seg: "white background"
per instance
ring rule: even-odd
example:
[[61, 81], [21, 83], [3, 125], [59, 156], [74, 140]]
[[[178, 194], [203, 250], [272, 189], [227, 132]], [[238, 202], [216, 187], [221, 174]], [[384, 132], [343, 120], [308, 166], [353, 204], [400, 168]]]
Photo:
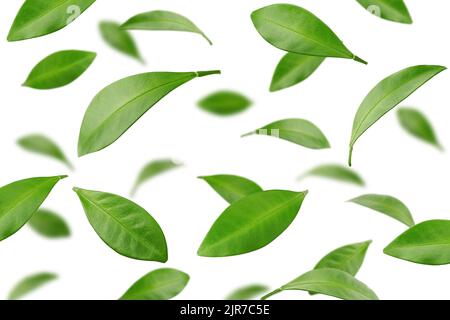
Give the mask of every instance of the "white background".
[[[221, 299], [237, 287], [251, 283], [263, 283], [275, 288], [311, 269], [322, 256], [339, 246], [370, 239], [374, 241], [358, 276], [383, 299], [449, 299], [449, 268], [417, 265], [384, 255], [381, 249], [406, 229], [402, 224], [383, 215], [344, 201], [364, 193], [382, 193], [396, 196], [408, 205], [417, 222], [438, 218], [450, 218], [449, 192], [450, 188], [449, 153], [441, 152], [410, 137], [398, 125], [395, 112], [390, 112], [360, 139], [355, 147], [354, 168], [368, 181], [365, 189], [313, 178], [298, 182], [297, 176], [312, 166], [330, 162], [346, 163], [347, 147], [354, 115], [362, 99], [378, 81], [396, 71], [416, 64], [437, 64], [450, 66], [450, 47], [448, 39], [450, 3], [445, 0], [407, 2], [415, 24], [404, 25], [382, 20], [370, 15], [355, 1], [319, 0], [287, 1], [307, 8], [327, 23], [353, 52], [369, 62], [368, 67], [350, 60], [328, 59], [306, 83], [275, 93], [269, 93], [268, 88], [273, 71], [283, 53], [265, 42], [257, 33], [250, 20], [250, 12], [275, 1], [261, 0], [163, 0], [99, 0], [75, 22], [61, 31], [41, 38], [13, 43], [6, 42], [7, 32], [23, 1], [3, 0], [0, 18], [0, 140], [1, 155], [0, 186], [24, 178], [68, 173], [64, 166], [52, 160], [22, 151], [14, 142], [22, 135], [36, 132], [48, 135], [60, 144], [76, 166], [76, 170], [56, 187], [44, 205], [62, 214], [70, 224], [73, 234], [69, 240], [56, 241], [43, 239], [26, 227], [0, 244], [0, 298], [5, 298], [14, 284], [24, 276], [40, 271], [55, 271], [61, 279], [28, 296], [37, 299], [116, 299], [136, 280], [149, 271], [165, 266], [177, 268], [190, 274], [191, 281], [179, 299]], [[213, 222], [226, 207], [226, 203], [197, 176], [223, 173], [241, 175], [257, 181], [264, 189], [310, 190], [299, 215], [289, 229], [270, 245], [258, 251], [237, 257], [213, 259], [195, 256], [197, 249]], [[142, 187], [134, 199], [155, 217], [165, 232], [169, 248], [169, 261], [165, 264], [137, 261], [118, 255], [101, 241], [90, 226], [72, 187], [105, 191], [127, 196], [139, 170], [148, 160], [170, 157], [185, 163], [184, 167], [153, 180]], [[78, 159], [76, 153], [78, 133], [83, 115], [93, 96], [106, 85], [126, 76], [147, 71], [192, 71], [221, 69], [224, 74], [195, 80], [178, 89], [153, 108], [113, 145], [100, 152]], [[192, 19], [215, 43], [211, 47], [199, 35], [173, 32], [133, 32], [146, 62], [145, 66], [109, 48], [98, 34], [98, 22], [103, 19], [121, 22], [138, 13], [155, 9], [172, 10]], [[57, 90], [39, 91], [20, 86], [32, 67], [48, 54], [66, 49], [92, 50], [98, 53], [96, 61], [76, 82]], [[333, 149], [315, 151], [273, 138], [256, 136], [240, 139], [241, 134], [273, 121], [293, 117], [305, 118], [319, 126], [329, 139]], [[444, 147], [450, 148], [449, 108], [450, 74], [447, 70], [407, 99], [406, 104], [420, 108], [431, 120]], [[249, 96], [255, 103], [247, 112], [228, 118], [213, 117], [195, 107], [199, 98], [217, 89], [236, 89]], [[302, 292], [291, 292], [278, 295], [280, 299], [322, 299]]]

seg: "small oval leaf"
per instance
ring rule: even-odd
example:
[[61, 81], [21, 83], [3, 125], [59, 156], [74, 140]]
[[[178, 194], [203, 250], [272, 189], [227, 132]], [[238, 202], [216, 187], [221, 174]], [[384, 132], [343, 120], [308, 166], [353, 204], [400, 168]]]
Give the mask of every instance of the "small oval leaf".
[[344, 182], [355, 184], [360, 186], [364, 186], [365, 184], [363, 180], [358, 173], [348, 168], [338, 164], [326, 164], [315, 167], [311, 169], [305, 173], [299, 178], [302, 178], [308, 176], [315, 176], [332, 179]]
[[87, 217], [90, 223], [98, 235], [107, 245], [118, 253], [127, 257], [135, 259], [150, 261], [166, 262], [168, 258], [167, 251], [167, 246], [164, 234], [156, 220], [146, 211], [135, 203], [127, 199], [113, 194], [74, 188], [82, 204]]
[[412, 19], [408, 10], [403, 0], [357, 0], [366, 10], [379, 17], [383, 19], [406, 24], [412, 24]]
[[215, 74], [220, 74], [220, 71], [215, 70], [213, 71], [191, 72], [178, 73], [172, 72], [153, 72], [136, 75], [122, 79], [108, 86], [99, 92], [93, 100], [86, 111], [80, 131], [78, 146], [78, 154], [81, 156], [98, 151], [105, 148], [110, 145], [129, 129], [134, 123], [159, 101], [173, 90], [185, 83], [195, 78]]
[[232, 292], [226, 299], [227, 300], [251, 300], [263, 294], [269, 290], [267, 286], [259, 284], [252, 284], [254, 285], [250, 285], [239, 288]]
[[195, 33], [200, 35], [206, 39], [211, 46], [212, 44], [211, 40], [191, 21], [185, 17], [176, 13], [168, 11], [152, 11], [139, 14], [131, 18], [127, 21], [121, 26], [123, 29], [132, 30], [149, 30], [172, 31], [179, 31], [190, 32]]
[[43, 236], [49, 238], [64, 238], [70, 236], [70, 230], [68, 225], [64, 219], [59, 215], [49, 210], [43, 209], [39, 209], [33, 216], [30, 220], [28, 224], [34, 231]]
[[39, 134], [31, 134], [33, 135], [22, 136], [17, 142], [21, 147], [28, 151], [36, 153], [50, 157], [55, 159], [65, 164], [71, 169], [73, 169], [73, 167], [58, 145], [49, 138], [43, 135]]
[[326, 24], [310, 12], [300, 7], [290, 4], [274, 4], [260, 9], [253, 12], [251, 16], [254, 26], [263, 38], [272, 45], [284, 51], [312, 56], [331, 57], [350, 59], [366, 64], [367, 63], [352, 53]]
[[428, 265], [441, 265], [450, 264], [450, 220], [429, 220], [413, 226], [398, 237], [384, 249], [384, 253], [391, 256], [404, 260], [416, 263]]
[[45, 200], [53, 188], [59, 181], [68, 176], [56, 176], [52, 177], [43, 177], [33, 178], [17, 181], [0, 188], [0, 241], [4, 240], [15, 233], [25, 225], [39, 208]]
[[223, 212], [213, 225], [203, 241], [198, 251], [198, 255], [208, 257], [221, 257], [238, 255], [248, 253], [264, 247], [272, 242], [286, 230], [296, 217], [307, 192], [298, 192], [275, 190], [265, 191], [252, 194], [233, 203]]
[[404, 108], [399, 108], [397, 113], [399, 122], [404, 129], [413, 136], [419, 139], [437, 147], [437, 148], [443, 150], [437, 138], [434, 130], [431, 124], [428, 120], [423, 113], [416, 109], [403, 107]]
[[125, 54], [142, 62], [144, 62], [140, 54], [136, 44], [133, 38], [127, 30], [122, 29], [118, 23], [111, 21], [102, 21], [99, 25], [100, 32], [102, 37], [105, 42], [113, 48], [124, 54]]
[[57, 279], [58, 277], [56, 274], [47, 272], [40, 273], [34, 274], [25, 278], [18, 283], [12, 290], [9, 295], [9, 300], [17, 300], [32, 292]]
[[270, 91], [273, 92], [288, 88], [300, 83], [310, 77], [318, 68], [323, 62], [326, 59], [322, 57], [311, 56], [293, 53], [287, 53], [279, 62], [274, 73], [270, 87]]
[[236, 201], [249, 195], [254, 193], [264, 191], [261, 187], [254, 182], [246, 178], [238, 176], [232, 175], [213, 175], [211, 176], [203, 176], [198, 178], [205, 180], [223, 199], [224, 199], [230, 204]]
[[178, 295], [185, 288], [188, 283], [190, 278], [189, 275], [179, 270], [167, 268], [161, 268], [153, 271], [147, 274], [134, 283], [120, 299], [121, 300], [168, 300]]
[[96, 1], [94, 0], [61, 0], [57, 1], [39, 0], [26, 0], [20, 9], [13, 23], [8, 35], [8, 41], [18, 41], [43, 36], [57, 31], [65, 27], [76, 19]]
[[164, 173], [173, 169], [180, 167], [182, 165], [179, 163], [177, 163], [170, 159], [163, 159], [159, 160], [155, 160], [150, 162], [146, 165], [144, 167], [139, 174], [132, 191], [132, 195], [134, 195], [139, 187], [141, 185], [145, 182], [156, 176]]
[[282, 291], [291, 290], [296, 290], [307, 291], [330, 296], [345, 300], [378, 300], [377, 296], [371, 289], [348, 273], [340, 270], [325, 268], [310, 271], [295, 279], [287, 284], [263, 297], [262, 299], [264, 300]]
[[387, 195], [368, 194], [349, 200], [349, 202], [355, 203], [369, 208], [377, 211], [387, 215], [403, 223], [408, 226], [412, 226], [415, 224], [412, 216], [408, 208], [399, 200], [393, 197]]
[[248, 98], [241, 94], [237, 92], [231, 91], [219, 91], [211, 94], [205, 97], [198, 102], [198, 106], [202, 109], [213, 114], [224, 116], [231, 115], [242, 112], [251, 106], [252, 102]]
[[353, 149], [354, 145], [361, 135], [380, 119], [384, 115], [408, 97], [423, 85], [435, 76], [447, 69], [442, 66], [424, 65], [420, 65], [407, 68], [391, 75], [383, 80], [374, 87], [362, 102], [355, 116], [350, 143], [349, 160], [349, 164], [351, 167]]
[[280, 120], [267, 125], [249, 133], [242, 135], [244, 137], [256, 134], [257, 135], [264, 135], [282, 139], [312, 149], [323, 149], [330, 148], [330, 145], [327, 139], [320, 129], [308, 120], [300, 119], [283, 119], [285, 120]]

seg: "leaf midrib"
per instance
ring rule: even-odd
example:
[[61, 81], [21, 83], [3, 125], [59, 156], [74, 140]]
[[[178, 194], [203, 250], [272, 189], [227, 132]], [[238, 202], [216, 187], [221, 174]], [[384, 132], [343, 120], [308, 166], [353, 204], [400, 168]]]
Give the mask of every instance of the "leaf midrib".
[[[343, 289], [354, 292], [370, 300], [372, 300], [372, 298], [368, 296], [364, 293], [351, 287], [348, 287], [341, 284], [337, 282], [331, 281], [316, 281], [312, 282], [301, 282], [301, 285], [316, 285], [314, 284], [322, 285], [332, 285], [338, 288]], [[290, 288], [287, 286], [283, 287], [287, 288], [284, 290], [299, 290], [299, 289], [291, 288], [293, 289], [286, 289], [288, 288]], [[301, 289], [303, 291], [309, 291], [312, 289]], [[343, 299], [341, 297], [337, 297], [341, 299]]]

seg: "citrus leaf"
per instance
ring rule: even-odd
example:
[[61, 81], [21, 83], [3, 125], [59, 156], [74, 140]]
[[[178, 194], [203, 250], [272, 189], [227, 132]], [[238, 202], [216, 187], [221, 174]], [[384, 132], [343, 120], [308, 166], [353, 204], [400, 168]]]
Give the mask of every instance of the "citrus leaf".
[[9, 300], [17, 300], [32, 292], [53, 281], [57, 279], [57, 275], [53, 273], [44, 272], [42, 273], [38, 273], [27, 277], [22, 280], [14, 287], [9, 295]]
[[335, 164], [326, 164], [315, 167], [311, 169], [305, 173], [299, 178], [302, 178], [308, 176], [315, 176], [332, 179], [339, 181], [346, 182], [361, 186], [364, 186], [365, 184], [363, 180], [357, 172], [341, 165]]
[[258, 284], [252, 284], [254, 285], [250, 285], [239, 288], [232, 292], [226, 299], [227, 300], [251, 300], [260, 295], [268, 291], [269, 289], [267, 286]]
[[408, 10], [403, 0], [357, 0], [359, 4], [375, 15], [386, 20], [407, 24], [412, 24], [412, 19]]
[[155, 160], [150, 162], [146, 165], [144, 167], [139, 174], [132, 191], [132, 195], [135, 194], [140, 185], [154, 177], [181, 166], [181, 164], [177, 163], [170, 159], [162, 159], [160, 160]]
[[213, 114], [224, 116], [231, 115], [242, 112], [251, 106], [252, 102], [248, 98], [241, 94], [237, 92], [224, 90], [215, 92], [205, 97], [198, 102], [198, 106], [202, 109]]
[[103, 39], [108, 45], [122, 53], [143, 62], [143, 60], [140, 54], [136, 44], [134, 40], [128, 31], [122, 29], [118, 23], [111, 21], [102, 21], [99, 25], [100, 32]]
[[36, 232], [41, 235], [45, 237], [52, 238], [62, 238], [70, 236], [70, 230], [68, 225], [64, 219], [59, 215], [49, 210], [43, 209], [39, 209], [33, 216], [28, 223], [31, 228]]

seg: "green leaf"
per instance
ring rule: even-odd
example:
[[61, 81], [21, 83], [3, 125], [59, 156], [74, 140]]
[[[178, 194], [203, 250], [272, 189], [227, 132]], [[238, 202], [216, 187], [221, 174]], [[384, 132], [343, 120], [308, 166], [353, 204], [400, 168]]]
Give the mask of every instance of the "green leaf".
[[439, 142], [437, 138], [434, 130], [431, 124], [428, 120], [423, 113], [416, 109], [403, 107], [404, 108], [399, 108], [397, 113], [399, 122], [404, 129], [409, 133], [415, 137], [421, 140], [431, 144], [442, 150], [442, 147]]
[[122, 53], [123, 53], [142, 62], [144, 62], [140, 54], [136, 44], [134, 40], [128, 31], [122, 29], [118, 23], [111, 21], [102, 21], [99, 25], [100, 32], [103, 39], [108, 45]]
[[29, 226], [35, 231], [41, 235], [45, 237], [52, 238], [62, 238], [70, 236], [70, 230], [68, 225], [64, 219], [59, 215], [51, 211], [44, 209], [40, 209], [32, 217], [29, 222]]
[[248, 253], [264, 247], [272, 242], [286, 230], [296, 217], [307, 192], [298, 192], [275, 190], [265, 191], [252, 194], [233, 203], [223, 212], [213, 225], [203, 241], [198, 251], [198, 255], [208, 257], [221, 257], [238, 255]]
[[270, 87], [270, 91], [273, 92], [288, 88], [300, 83], [308, 78], [315, 72], [325, 59], [322, 57], [311, 56], [293, 53], [287, 53], [280, 61], [275, 70]]
[[162, 159], [160, 160], [155, 160], [150, 162], [146, 165], [144, 167], [139, 174], [132, 191], [132, 195], [135, 194], [140, 185], [154, 177], [181, 166], [181, 164], [177, 163], [170, 159]]
[[127, 21], [121, 26], [123, 29], [134, 30], [149, 30], [172, 31], [177, 31], [190, 32], [195, 33], [200, 35], [206, 39], [211, 46], [212, 44], [211, 40], [191, 21], [185, 17], [176, 13], [168, 11], [152, 11], [139, 14], [131, 18]]
[[166, 262], [168, 258], [167, 250], [167, 246], [164, 234], [156, 220], [146, 211], [135, 203], [122, 197], [113, 194], [96, 191], [92, 191], [74, 188], [82, 204], [87, 217], [90, 223], [98, 235], [107, 245], [118, 253], [127, 257], [135, 259], [150, 261]]
[[323, 149], [330, 148], [330, 145], [327, 139], [320, 129], [308, 120], [300, 119], [283, 119], [285, 120], [280, 120], [267, 125], [249, 133], [242, 135], [242, 137], [253, 135], [253, 134], [271, 136], [277, 138], [283, 139], [302, 146], [313, 149]]
[[259, 296], [268, 291], [269, 289], [267, 286], [258, 284], [254, 284], [246, 286], [245, 286], [234, 291], [225, 299], [228, 300], [251, 300], [258, 296]]
[[43, 177], [33, 178], [17, 181], [0, 188], [0, 242], [14, 234], [26, 224], [43, 203], [58, 181], [68, 176], [55, 176], [53, 177]]
[[189, 275], [179, 270], [167, 268], [161, 268], [153, 271], [147, 274], [134, 283], [120, 299], [121, 300], [168, 300], [178, 295], [185, 288], [188, 283], [190, 278]]
[[349, 202], [355, 203], [369, 208], [377, 211], [387, 215], [403, 223], [408, 226], [412, 226], [415, 224], [412, 216], [408, 208], [399, 200], [393, 197], [387, 195], [368, 194], [349, 200]]
[[8, 41], [18, 41], [43, 36], [57, 31], [65, 27], [76, 19], [96, 1], [94, 0], [60, 0], [56, 1], [40, 0], [26, 0], [20, 9], [9, 32]]
[[345, 300], [378, 300], [377, 296], [371, 289], [348, 273], [340, 270], [328, 268], [323, 268], [310, 271], [295, 279], [287, 284], [263, 297], [262, 296], [262, 301], [282, 291], [295, 290], [307, 291], [331, 296]]
[[357, 0], [365, 9], [377, 16], [384, 19], [396, 22], [407, 24], [412, 24], [412, 19], [408, 10], [403, 0]]
[[383, 80], [374, 87], [362, 102], [355, 116], [350, 143], [349, 160], [350, 167], [352, 163], [352, 154], [354, 145], [364, 132], [380, 119], [384, 115], [408, 97], [423, 85], [435, 76], [447, 69], [441, 66], [425, 65], [420, 65], [407, 68], [391, 75]]
[[24, 136], [17, 140], [18, 145], [28, 151], [36, 153], [53, 158], [65, 164], [71, 169], [73, 169], [73, 167], [58, 145], [49, 138], [43, 135], [39, 134], [33, 134], [31, 135]]
[[315, 176], [332, 179], [339, 181], [346, 182], [361, 186], [365, 186], [364, 180], [360, 176], [360, 175], [353, 170], [338, 164], [326, 164], [315, 167], [311, 169], [305, 173], [299, 178], [302, 178], [308, 176]]
[[398, 237], [384, 249], [384, 253], [391, 256], [408, 261], [421, 264], [432, 265], [441, 265], [450, 264], [450, 220], [429, 220], [416, 225], [412, 227]]
[[9, 300], [17, 300], [32, 292], [57, 279], [59, 277], [53, 273], [44, 272], [40, 273], [34, 274], [25, 278], [18, 283], [12, 290], [9, 295]]
[[264, 191], [259, 185], [252, 181], [246, 178], [238, 176], [232, 175], [213, 175], [211, 176], [203, 176], [198, 178], [205, 180], [223, 199], [224, 199], [230, 204], [247, 196], [254, 193]]
[[57, 88], [65, 86], [73, 82], [87, 70], [96, 57], [96, 53], [76, 50], [67, 50], [54, 53], [48, 56], [41, 61], [34, 67], [23, 85], [31, 88], [44, 90]]
[[79, 156], [81, 156], [101, 150], [110, 145], [129, 129], [134, 123], [159, 101], [169, 93], [183, 84], [195, 78], [215, 74], [220, 74], [220, 71], [189, 72], [180, 73], [168, 72], [153, 72], [136, 75], [122, 79], [108, 86], [99, 92], [93, 100], [87, 110], [84, 117], [79, 136], [78, 151]]
[[300, 7], [290, 4], [274, 4], [260, 9], [253, 12], [251, 16], [254, 26], [263, 38], [272, 45], [284, 51], [311, 56], [332, 57], [350, 59], [366, 64], [366, 62], [352, 53], [326, 24], [310, 12]]
[[219, 91], [211, 94], [205, 97], [198, 102], [198, 106], [202, 109], [213, 114], [224, 116], [231, 115], [242, 112], [251, 106], [252, 102], [248, 98], [241, 94], [237, 92], [231, 91]]
[[356, 243], [347, 245], [334, 250], [321, 259], [313, 269], [319, 269], [328, 268], [340, 270], [348, 273], [353, 276], [357, 274], [364, 260], [367, 250], [372, 241], [365, 241], [367, 242]]

